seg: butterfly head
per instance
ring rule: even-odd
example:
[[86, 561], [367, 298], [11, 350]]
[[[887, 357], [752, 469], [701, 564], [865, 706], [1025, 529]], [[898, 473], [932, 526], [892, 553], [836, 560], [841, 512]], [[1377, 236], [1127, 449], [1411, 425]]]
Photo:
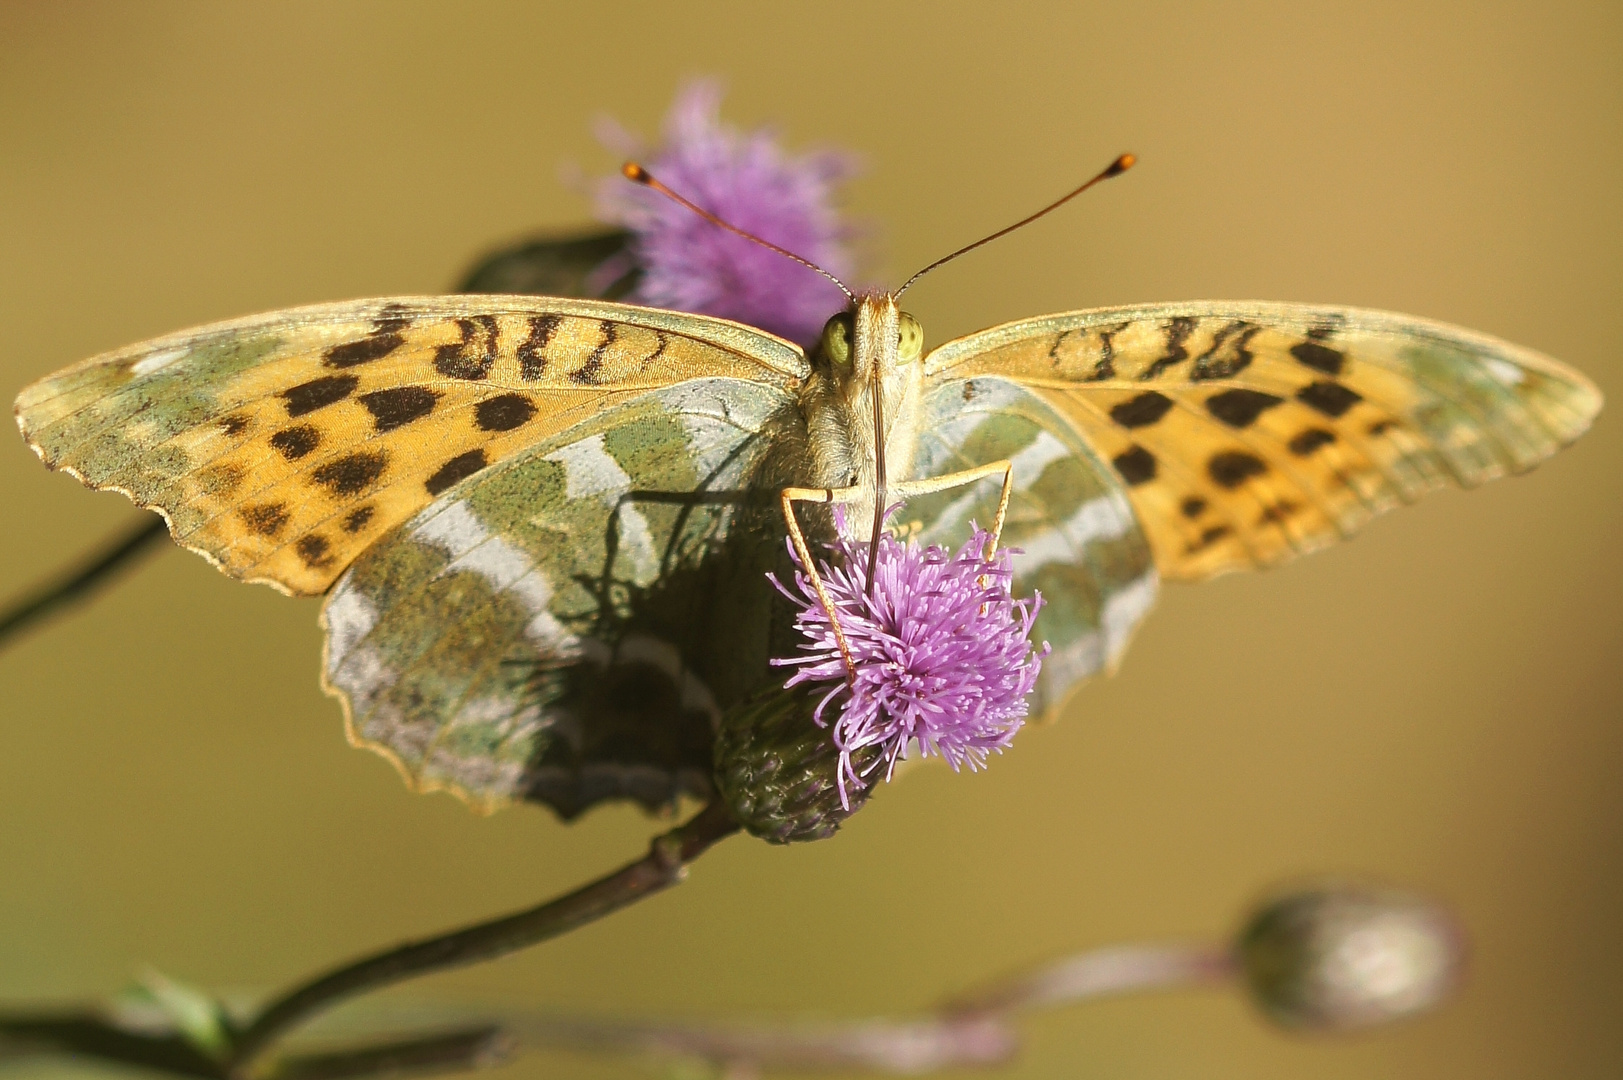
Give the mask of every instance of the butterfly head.
[[[843, 426], [852, 432], [860, 457], [871, 459], [881, 454], [899, 426], [907, 427], [922, 384], [923, 328], [914, 316], [900, 310], [892, 293], [874, 293], [857, 297], [850, 308], [828, 319], [813, 360], [817, 375], [823, 382], [827, 405], [843, 413]], [[869, 469], [859, 469], [865, 481]]]
[[834, 487], [861, 486], [876, 497], [857, 504], [856, 521], [882, 503], [888, 477], [899, 480], [909, 475], [913, 446], [916, 440], [923, 380], [923, 329], [916, 318], [900, 310], [894, 294], [881, 292], [857, 296], [849, 308], [829, 319], [812, 356], [812, 374], [802, 398], [811, 431], [813, 485]]
[[917, 362], [922, 356], [924, 339], [922, 326], [914, 316], [899, 309], [893, 294], [877, 293], [857, 298], [850, 308], [831, 317], [825, 325], [817, 349], [817, 359], [827, 366], [829, 377], [850, 388], [849, 394], [862, 384], [888, 381], [899, 369]]

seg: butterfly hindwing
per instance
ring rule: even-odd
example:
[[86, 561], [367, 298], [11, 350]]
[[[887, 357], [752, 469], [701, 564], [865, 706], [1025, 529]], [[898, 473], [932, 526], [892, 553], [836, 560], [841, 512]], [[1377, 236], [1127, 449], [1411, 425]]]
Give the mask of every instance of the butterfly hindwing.
[[48, 466], [69, 471], [93, 487], [115, 489], [165, 514], [177, 541], [207, 556], [229, 574], [299, 594], [322, 593], [357, 555], [465, 477], [651, 390], [702, 378], [750, 379], [781, 390], [806, 372], [799, 349], [764, 332], [721, 320], [604, 302], [515, 296], [451, 296], [360, 301], [296, 309], [210, 326], [103, 355], [34, 384], [20, 394], [16, 412], [25, 437]]
[[[1000, 459], [1012, 460], [1014, 482], [1002, 543], [1024, 552], [1013, 560], [1015, 596], [1041, 595], [1044, 601], [1032, 637], [1050, 646], [1033, 699], [1033, 714], [1052, 713], [1077, 683], [1114, 662], [1157, 597], [1158, 577], [1147, 537], [1139, 526], [1120, 479], [1063, 416], [1031, 391], [1004, 380], [945, 381], [928, 396], [917, 461], [919, 475], [939, 476]], [[1000, 482], [995, 478], [908, 501], [899, 524], [924, 542], [957, 548], [970, 534], [970, 521], [989, 527], [996, 513]]]
[[513, 798], [540, 799], [569, 817], [604, 797], [631, 797], [651, 807], [683, 794], [708, 794], [711, 731], [723, 709], [781, 676], [766, 660], [787, 650], [789, 611], [762, 578], [786, 559], [773, 493], [784, 445], [797, 444], [798, 413], [787, 395], [763, 383], [720, 379], [684, 384], [610, 409], [561, 437], [544, 440], [460, 483], [364, 554], [339, 580], [324, 606], [326, 688], [344, 702], [351, 740], [388, 755], [418, 790], [448, 789], [485, 808]]
[[1467, 486], [1530, 468], [1583, 433], [1601, 404], [1600, 393], [1586, 378], [1541, 354], [1455, 327], [1385, 312], [1268, 302], [1198, 302], [1075, 312], [1008, 324], [947, 343], [926, 357], [926, 374], [938, 384], [980, 387], [1002, 382], [1019, 386], [1058, 413], [1120, 477], [1165, 578], [1198, 578], [1250, 566], [1271, 565], [1349, 534], [1374, 515], [1450, 480]]

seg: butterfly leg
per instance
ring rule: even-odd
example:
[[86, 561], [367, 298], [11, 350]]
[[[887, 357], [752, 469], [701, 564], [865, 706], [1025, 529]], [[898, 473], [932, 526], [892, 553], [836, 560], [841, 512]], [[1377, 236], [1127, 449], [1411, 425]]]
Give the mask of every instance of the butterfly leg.
[[796, 553], [812, 584], [815, 593], [828, 618], [849, 679], [854, 683], [856, 676], [856, 668], [851, 650], [832, 601], [818, 571], [793, 509], [794, 502], [814, 502], [827, 504], [856, 501], [863, 496], [865, 490], [857, 486], [840, 489], [816, 488], [786, 488], [781, 491], [781, 505], [788, 532]]
[[[820, 488], [785, 488], [780, 493], [783, 515], [792, 544], [812, 584], [814, 592], [828, 617], [835, 640], [850, 679], [854, 681], [856, 674], [854, 659], [833, 603], [819, 574], [793, 509], [794, 502], [811, 502], [829, 504], [859, 501], [868, 494], [865, 488], [858, 486], [838, 489]], [[903, 498], [964, 486], [995, 475], [1002, 475], [1000, 499], [984, 558], [989, 560], [995, 552], [1005, 521], [1012, 490], [1012, 462], [1006, 459], [946, 475], [892, 485], [889, 492]]]
[[1002, 474], [1002, 484], [999, 502], [984, 558], [989, 560], [995, 552], [1000, 539], [1012, 493], [1013, 476], [1011, 460], [1004, 459], [969, 469], [929, 478], [895, 484], [890, 487], [891, 493], [903, 498], [927, 494], [971, 484], [991, 476]]

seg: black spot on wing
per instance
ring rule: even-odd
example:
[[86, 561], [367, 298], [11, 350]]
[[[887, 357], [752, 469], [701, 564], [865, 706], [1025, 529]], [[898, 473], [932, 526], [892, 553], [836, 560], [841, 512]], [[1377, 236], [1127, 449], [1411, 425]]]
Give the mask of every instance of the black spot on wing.
[[1073, 329], [1065, 329], [1056, 334], [1053, 343], [1048, 351], [1048, 356], [1052, 366], [1057, 366], [1061, 361], [1059, 351], [1063, 344], [1066, 337], [1076, 331]]
[[544, 351], [561, 321], [560, 315], [533, 315], [528, 322], [529, 333], [525, 340], [518, 345], [516, 353], [520, 366], [521, 377], [526, 380], [537, 380], [544, 376], [548, 361]]
[[1257, 525], [1274, 524], [1281, 524], [1300, 509], [1299, 503], [1289, 500], [1282, 500], [1264, 509], [1260, 514]]
[[1208, 473], [1219, 486], [1233, 490], [1252, 477], [1264, 474], [1269, 470], [1266, 461], [1247, 451], [1222, 451], [1212, 456], [1208, 462]]
[[1110, 327], [1100, 328], [1098, 332], [1100, 341], [1100, 355], [1091, 374], [1087, 376], [1085, 381], [1102, 381], [1116, 378], [1114, 336], [1130, 326], [1131, 322], [1123, 322]]
[[657, 342], [655, 351], [641, 361], [644, 368], [663, 355], [668, 348], [669, 336], [662, 330], [654, 330]]
[[1207, 528], [1203, 531], [1198, 539], [1188, 545], [1185, 551], [1189, 554], [1195, 554], [1209, 547], [1217, 541], [1229, 535], [1232, 531], [1228, 525], [1215, 525]]
[[1249, 367], [1254, 357], [1248, 348], [1250, 340], [1261, 330], [1261, 326], [1242, 320], [1237, 320], [1227, 324], [1215, 333], [1210, 347], [1194, 361], [1190, 377], [1195, 380], [1227, 379]]
[[363, 505], [350, 512], [343, 520], [342, 527], [345, 531], [352, 534], [358, 532], [365, 527], [374, 514], [374, 508], [370, 505]]
[[1287, 447], [1292, 454], [1299, 456], [1307, 456], [1324, 446], [1336, 442], [1335, 433], [1322, 428], [1310, 428], [1304, 430], [1289, 440]]
[[1328, 381], [1319, 381], [1310, 384], [1297, 392], [1296, 396], [1297, 400], [1326, 416], [1338, 419], [1362, 399], [1359, 394], [1339, 383]]
[[614, 323], [602, 322], [603, 337], [582, 366], [570, 373], [570, 378], [575, 382], [587, 385], [595, 385], [600, 382], [603, 358], [607, 351], [618, 339], [618, 328]]
[[1218, 393], [1207, 399], [1205, 404], [1212, 416], [1230, 427], [1242, 429], [1249, 426], [1266, 410], [1283, 403], [1283, 399], [1275, 395], [1243, 388], [1235, 388]]
[[274, 537], [288, 521], [289, 514], [284, 503], [273, 503], [261, 505], [244, 507], [239, 511], [239, 515], [248, 529], [258, 535], [269, 537]]
[[403, 386], [376, 391], [362, 395], [357, 400], [373, 415], [375, 431], [381, 434], [431, 414], [440, 395], [435, 391], [419, 386]]
[[515, 429], [526, 423], [535, 415], [538, 407], [524, 394], [511, 393], [491, 398], [481, 402], [476, 406], [475, 419], [477, 426], [483, 431], [507, 431]]
[[1153, 479], [1156, 475], [1157, 463], [1155, 457], [1148, 451], [1142, 447], [1135, 445], [1115, 457], [1112, 463], [1125, 482], [1133, 486], [1145, 483]]
[[319, 446], [321, 439], [319, 429], [309, 424], [288, 428], [277, 432], [270, 437], [269, 442], [276, 449], [288, 460], [294, 460], [304, 457]]
[[1188, 518], [1198, 518], [1206, 509], [1208, 505], [1204, 498], [1197, 496], [1188, 496], [1181, 502], [1180, 509], [1183, 515]]
[[1310, 368], [1329, 376], [1337, 376], [1341, 374], [1345, 363], [1345, 355], [1341, 352], [1312, 340], [1308, 340], [1295, 345], [1289, 350], [1291, 355], [1301, 363]]
[[330, 544], [324, 537], [312, 533], [302, 537], [295, 543], [295, 550], [308, 567], [316, 568], [330, 561], [328, 554]]
[[387, 455], [381, 451], [363, 451], [326, 463], [311, 472], [312, 481], [330, 489], [335, 495], [346, 496], [357, 494], [366, 489], [381, 476], [387, 464]]
[[483, 469], [487, 463], [485, 452], [481, 449], [475, 449], [451, 458], [424, 483], [429, 493], [436, 496], [460, 481]]
[[[491, 316], [457, 319], [460, 337], [460, 342], [441, 345], [436, 348], [434, 366], [439, 373], [447, 377], [467, 381], [479, 381], [487, 378], [494, 361], [495, 323]], [[486, 323], [489, 319], [487, 340], [482, 344], [478, 338], [478, 328]]]
[[251, 422], [247, 416], [234, 415], [223, 418], [218, 424], [225, 435], [232, 437], [239, 435], [250, 426]]
[[1173, 403], [1171, 399], [1155, 391], [1146, 391], [1126, 401], [1118, 403], [1110, 411], [1111, 418], [1117, 423], [1129, 429], [1141, 427], [1157, 423], [1172, 407]]
[[297, 417], [338, 402], [349, 396], [359, 384], [359, 378], [354, 375], [336, 375], [319, 378], [293, 387], [281, 392], [289, 417]]
[[411, 322], [410, 309], [408, 305], [392, 302], [383, 306], [374, 321], [374, 332], [382, 332], [402, 329]]
[[367, 337], [355, 341], [338, 344], [328, 349], [324, 355], [325, 366], [342, 369], [368, 363], [384, 357], [404, 343], [404, 335], [394, 330], [375, 332]]
[[1186, 343], [1198, 324], [1198, 318], [1190, 316], [1174, 317], [1162, 326], [1162, 330], [1166, 338], [1164, 354], [1149, 365], [1139, 377], [1143, 380], [1150, 380], [1158, 377], [1168, 368], [1189, 358]]

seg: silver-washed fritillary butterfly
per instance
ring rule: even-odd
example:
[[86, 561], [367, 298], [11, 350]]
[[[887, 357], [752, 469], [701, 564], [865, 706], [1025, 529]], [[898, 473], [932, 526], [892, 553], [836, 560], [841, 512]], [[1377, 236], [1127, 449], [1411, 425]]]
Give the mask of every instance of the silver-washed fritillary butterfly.
[[1156, 597], [1159, 582], [1276, 564], [1353, 532], [1372, 516], [1449, 481], [1468, 486], [1531, 467], [1585, 431], [1602, 399], [1586, 378], [1543, 355], [1455, 327], [1383, 312], [1290, 303], [1210, 301], [1085, 310], [1008, 323], [923, 351], [922, 329], [885, 293], [833, 318], [813, 354], [759, 329], [714, 318], [589, 299], [504, 295], [387, 298], [298, 308], [194, 329], [99, 356], [28, 386], [15, 404], [22, 434], [45, 463], [164, 514], [175, 540], [236, 578], [325, 599], [325, 688], [342, 702], [351, 741], [388, 755], [417, 789], [450, 789], [482, 808], [527, 796], [571, 815], [605, 797], [630, 797], [651, 805], [709, 790], [710, 737], [722, 713], [785, 678], [768, 660], [793, 649], [788, 612], [761, 577], [785, 569], [782, 489], [856, 488], [874, 502], [879, 429], [892, 494], [912, 494], [900, 521], [924, 540], [953, 545], [997, 512], [995, 484], [943, 487], [929, 479], [1010, 462], [1006, 541], [1024, 550], [1015, 587], [1047, 599], [1034, 636], [1053, 645], [1038, 686], [1039, 711], [1053, 711], [1081, 680], [1113, 662]]

